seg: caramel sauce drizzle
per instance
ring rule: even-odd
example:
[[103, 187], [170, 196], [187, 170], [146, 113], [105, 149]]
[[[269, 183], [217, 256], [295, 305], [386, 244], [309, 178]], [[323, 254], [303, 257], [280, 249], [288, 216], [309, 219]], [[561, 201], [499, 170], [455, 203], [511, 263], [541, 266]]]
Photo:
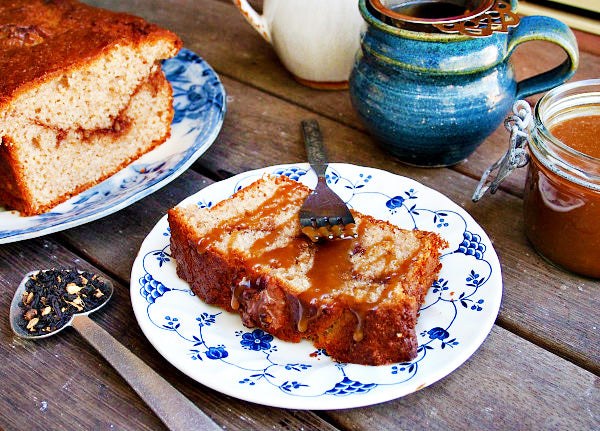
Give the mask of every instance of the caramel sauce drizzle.
[[[364, 320], [368, 311], [376, 309], [381, 303], [392, 295], [395, 282], [406, 273], [415, 257], [414, 255], [401, 264], [392, 266], [396, 259], [391, 252], [381, 256], [385, 267], [394, 267], [394, 272], [371, 281], [385, 286], [382, 292], [374, 302], [358, 302], [350, 295], [342, 293], [344, 286], [353, 279], [360, 279], [361, 275], [355, 272], [351, 258], [356, 253], [361, 253], [360, 238], [365, 232], [365, 224], [357, 224], [356, 229], [359, 238], [326, 241], [322, 243], [313, 243], [302, 233], [281, 247], [271, 248], [278, 239], [282, 228], [296, 222], [297, 210], [304, 200], [304, 196], [297, 193], [296, 185], [284, 184], [259, 207], [230, 218], [204, 234], [199, 243], [199, 249], [203, 252], [210, 243], [221, 241], [226, 233], [232, 234], [227, 245], [231, 249], [237, 235], [246, 230], [267, 232], [264, 236], [256, 240], [251, 246], [246, 261], [249, 268], [256, 269], [261, 267], [286, 268], [297, 264], [302, 252], [310, 247], [314, 248], [314, 259], [312, 267], [306, 274], [310, 287], [298, 296], [298, 311], [295, 317], [298, 332], [306, 332], [311, 320], [318, 316], [320, 305], [334, 297], [343, 300], [357, 318], [357, 323], [353, 338], [357, 343], [363, 339]], [[232, 285], [231, 307], [235, 310], [239, 309], [241, 296], [245, 289], [251, 288], [251, 281], [245, 277]], [[269, 225], [269, 221], [276, 215], [288, 211], [294, 216], [278, 226]], [[392, 241], [392, 238], [386, 238], [381, 242]]]
[[[295, 206], [299, 207], [303, 200], [302, 196], [294, 196], [295, 186], [291, 184], [284, 184], [269, 198], [259, 207], [252, 211], [247, 211], [225, 220], [204, 234], [198, 244], [200, 251], [204, 252], [210, 244], [221, 241], [224, 235], [233, 231], [256, 230], [265, 231], [266, 225], [272, 217], [280, 212], [286, 211]], [[282, 206], [281, 201], [287, 202]]]
[[235, 283], [231, 286], [232, 291], [231, 304], [232, 309], [238, 310], [240, 306], [239, 300], [244, 290], [251, 286], [250, 280], [249, 280], [244, 276], [239, 282]]
[[302, 232], [314, 242], [318, 242], [323, 239], [348, 239], [359, 236], [356, 232], [356, 225], [352, 223], [349, 223], [344, 226], [337, 224], [329, 226], [323, 226], [318, 229], [312, 226], [306, 226], [302, 228]]

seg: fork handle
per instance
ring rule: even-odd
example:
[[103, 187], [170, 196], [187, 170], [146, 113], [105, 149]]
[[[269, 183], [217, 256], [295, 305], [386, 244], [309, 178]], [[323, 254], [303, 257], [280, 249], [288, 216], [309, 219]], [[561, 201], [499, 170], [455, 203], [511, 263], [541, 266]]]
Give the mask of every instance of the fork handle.
[[308, 159], [311, 166], [315, 171], [319, 179], [324, 179], [328, 163], [327, 157], [323, 143], [322, 135], [317, 120], [311, 119], [301, 121], [305, 146]]

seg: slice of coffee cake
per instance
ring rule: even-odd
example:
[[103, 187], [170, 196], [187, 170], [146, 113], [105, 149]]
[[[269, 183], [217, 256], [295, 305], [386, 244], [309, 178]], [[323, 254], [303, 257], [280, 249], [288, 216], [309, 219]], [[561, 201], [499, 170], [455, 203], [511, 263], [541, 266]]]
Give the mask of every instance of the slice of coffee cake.
[[448, 244], [436, 234], [415, 230], [405, 230], [354, 211], [359, 238], [313, 244], [302, 232], [298, 219], [299, 210], [310, 189], [286, 177], [265, 177], [209, 209], [200, 209], [195, 206], [173, 208], [168, 215], [171, 232], [171, 251], [177, 262], [177, 273], [203, 301], [240, 314], [246, 326], [260, 328], [286, 341], [299, 341], [303, 338], [310, 338], [318, 348], [324, 348], [334, 359], [345, 362], [376, 365], [409, 360], [415, 357], [417, 348], [415, 329], [418, 311], [429, 288], [441, 267], [439, 253]]

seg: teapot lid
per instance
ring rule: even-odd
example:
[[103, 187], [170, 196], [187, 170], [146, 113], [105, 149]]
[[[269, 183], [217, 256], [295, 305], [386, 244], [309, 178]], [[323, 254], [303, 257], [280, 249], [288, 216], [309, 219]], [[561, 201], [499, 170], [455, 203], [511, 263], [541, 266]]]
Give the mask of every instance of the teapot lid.
[[[367, 0], [366, 5], [371, 14], [388, 25], [403, 29], [428, 33], [441, 33], [460, 34], [475, 37], [485, 37], [497, 32], [507, 32], [509, 28], [519, 24], [519, 16], [511, 10], [511, 2], [503, 0]], [[440, 11], [445, 10], [454, 16], [440, 16]]]

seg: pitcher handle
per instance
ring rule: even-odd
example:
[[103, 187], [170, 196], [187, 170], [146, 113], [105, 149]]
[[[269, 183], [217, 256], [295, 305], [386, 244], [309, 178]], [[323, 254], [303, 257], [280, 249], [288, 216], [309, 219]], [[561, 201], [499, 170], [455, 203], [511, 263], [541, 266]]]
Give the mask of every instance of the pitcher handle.
[[248, 2], [247, 0], [233, 0], [233, 2], [240, 11], [248, 23], [250, 23], [252, 26], [267, 42], [272, 43], [271, 30], [267, 21], [265, 17], [257, 12]]
[[559, 45], [567, 54], [567, 59], [555, 68], [523, 80], [517, 83], [516, 99], [521, 99], [530, 95], [546, 91], [567, 81], [576, 71], [579, 61], [579, 53], [576, 39], [570, 28], [563, 23], [553, 18], [542, 16], [527, 16], [521, 18], [519, 25], [513, 30], [510, 36], [507, 51], [509, 56], [519, 44], [529, 41], [536, 40], [548, 41]]

